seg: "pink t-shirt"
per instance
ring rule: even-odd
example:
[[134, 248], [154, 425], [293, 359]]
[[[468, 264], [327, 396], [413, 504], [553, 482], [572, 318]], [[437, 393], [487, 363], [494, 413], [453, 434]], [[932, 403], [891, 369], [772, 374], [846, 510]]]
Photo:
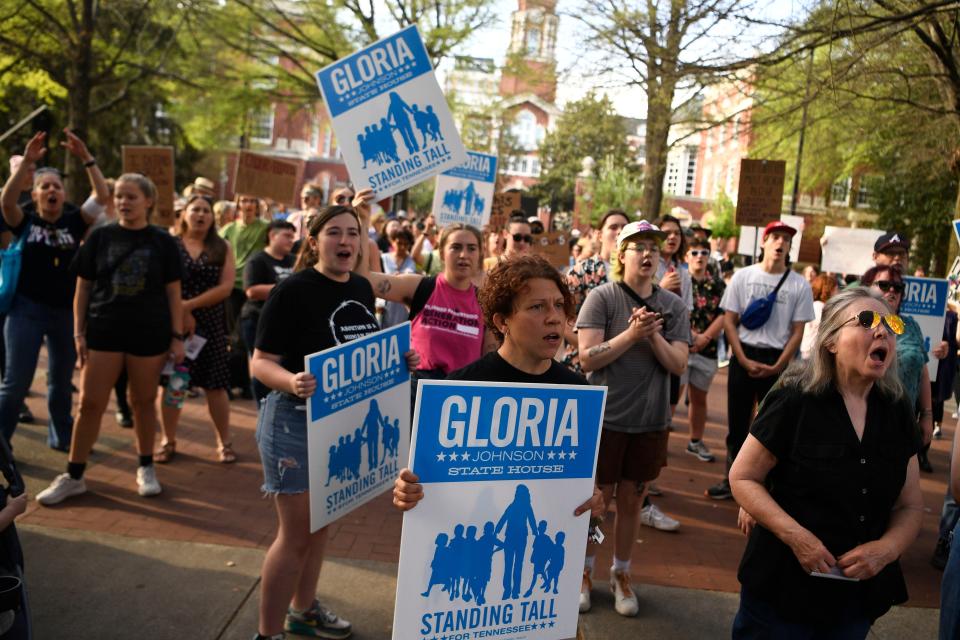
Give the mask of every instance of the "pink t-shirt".
[[412, 347], [421, 357], [420, 370], [440, 370], [446, 373], [457, 370], [479, 359], [481, 355], [485, 328], [475, 285], [462, 292], [448, 284], [443, 275], [439, 274], [436, 279], [436, 285], [424, 307], [412, 322], [411, 331]]

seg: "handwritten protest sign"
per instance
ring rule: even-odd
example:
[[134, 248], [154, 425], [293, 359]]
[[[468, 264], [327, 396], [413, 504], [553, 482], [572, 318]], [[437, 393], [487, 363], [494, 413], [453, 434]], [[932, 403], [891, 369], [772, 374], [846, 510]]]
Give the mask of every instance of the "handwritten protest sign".
[[396, 640], [430, 640], [441, 637], [466, 639], [492, 637], [508, 640], [556, 640], [576, 637], [579, 595], [589, 515], [574, 516], [572, 511], [592, 494], [606, 387], [422, 380], [419, 387], [410, 466], [424, 485], [425, 498], [416, 508], [404, 514], [393, 636]]
[[916, 320], [924, 336], [924, 349], [929, 358], [927, 365], [931, 382], [936, 380], [939, 361], [929, 352], [939, 345], [942, 339], [947, 308], [948, 290], [948, 281], [944, 279], [909, 277], [904, 277], [906, 287], [901, 304], [900, 311], [901, 315], [909, 316]]
[[174, 159], [174, 149], [170, 146], [142, 146], [122, 145], [122, 164], [124, 173], [140, 173], [150, 178], [154, 183], [157, 189], [157, 201], [151, 223], [164, 227], [170, 227], [174, 221], [175, 180]]
[[873, 265], [873, 251], [875, 242], [885, 231], [872, 229], [860, 229], [826, 226], [821, 240], [822, 252], [821, 267], [823, 271], [835, 273], [860, 275]]
[[316, 531], [374, 498], [392, 486], [399, 469], [399, 461], [406, 461], [409, 449], [410, 379], [404, 354], [409, 350], [411, 323], [407, 322], [305, 357], [305, 369], [317, 378], [318, 388], [307, 404], [308, 416], [308, 447], [311, 520], [311, 531]]
[[781, 214], [785, 171], [785, 161], [746, 159], [741, 160], [735, 219], [736, 224], [762, 227], [774, 220], [778, 220]]
[[467, 156], [416, 25], [406, 28], [328, 66], [316, 73], [316, 79], [331, 117], [332, 123], [351, 177], [357, 188], [371, 187], [379, 200], [463, 163]]
[[504, 229], [512, 211], [520, 209], [521, 203], [521, 197], [519, 193], [515, 192], [501, 192], [494, 195], [492, 210], [488, 224], [489, 231]]
[[244, 151], [241, 151], [238, 160], [234, 186], [234, 190], [238, 193], [248, 194], [282, 203], [295, 204], [297, 199], [297, 189], [303, 169], [303, 163]]
[[534, 236], [534, 242], [532, 246], [532, 252], [543, 257], [554, 266], [558, 268], [568, 267], [570, 257], [569, 234], [565, 232], [546, 232]]
[[492, 155], [468, 151], [468, 160], [464, 164], [446, 171], [437, 177], [432, 211], [441, 227], [452, 223], [466, 223], [481, 229], [488, 222], [492, 208], [497, 169], [497, 157]]

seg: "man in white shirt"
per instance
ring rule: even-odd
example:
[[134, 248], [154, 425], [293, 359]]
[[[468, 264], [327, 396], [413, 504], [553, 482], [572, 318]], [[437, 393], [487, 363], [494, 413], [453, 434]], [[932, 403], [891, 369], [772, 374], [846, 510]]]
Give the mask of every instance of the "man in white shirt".
[[[730, 362], [727, 394], [728, 402], [727, 471], [732, 463], [746, 438], [755, 413], [755, 407], [764, 397], [793, 358], [800, 344], [805, 323], [815, 318], [811, 288], [803, 276], [792, 271], [787, 263], [791, 242], [797, 230], [779, 220], [767, 225], [763, 233], [761, 261], [735, 273], [723, 296], [720, 306], [725, 311], [724, 324], [728, 346], [732, 353]], [[777, 289], [776, 298], [768, 319], [759, 326], [749, 330], [741, 322], [741, 316], [752, 303], [772, 294]], [[726, 476], [723, 481], [706, 490], [707, 497], [720, 500], [733, 497]]]

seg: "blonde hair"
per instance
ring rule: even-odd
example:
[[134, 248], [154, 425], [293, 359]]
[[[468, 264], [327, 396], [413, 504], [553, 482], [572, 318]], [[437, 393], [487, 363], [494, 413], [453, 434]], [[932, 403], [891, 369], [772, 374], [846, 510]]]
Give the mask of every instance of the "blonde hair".
[[[794, 386], [807, 393], [815, 394], [824, 392], [835, 382], [837, 374], [836, 355], [828, 349], [835, 344], [838, 332], [851, 320], [849, 308], [865, 300], [878, 301], [890, 312], [889, 306], [879, 294], [866, 287], [857, 287], [843, 290], [825, 303], [818, 331], [808, 361], [796, 360], [781, 375], [778, 386]], [[893, 358], [883, 377], [876, 382], [876, 386], [885, 394], [892, 398], [897, 398], [905, 393], [897, 372], [896, 356], [892, 353]]]
[[125, 182], [134, 184], [151, 203], [148, 208], [146, 216], [148, 223], [155, 209], [157, 201], [157, 190], [155, 185], [149, 177], [139, 173], [125, 173], [116, 179], [115, 186]]
[[[639, 237], [647, 237], [656, 242], [658, 247], [662, 245], [662, 240], [655, 236], [644, 233], [638, 233], [627, 237], [620, 242], [610, 256], [612, 281], [619, 282], [624, 279], [624, 266], [620, 258], [624, 252], [623, 248], [629, 242]], [[659, 250], [656, 256], [656, 260], [659, 261]]]

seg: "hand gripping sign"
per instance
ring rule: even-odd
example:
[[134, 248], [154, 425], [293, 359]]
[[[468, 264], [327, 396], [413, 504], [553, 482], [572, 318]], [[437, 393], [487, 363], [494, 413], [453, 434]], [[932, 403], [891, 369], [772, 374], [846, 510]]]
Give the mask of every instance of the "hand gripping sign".
[[416, 508], [404, 514], [393, 638], [407, 640], [463, 640], [493, 637], [509, 640], [556, 640], [576, 637], [579, 594], [590, 514], [573, 517], [574, 510], [592, 495], [606, 387], [422, 380], [419, 386], [410, 466], [424, 484], [424, 498]]
[[320, 70], [316, 77], [352, 180], [357, 189], [368, 187], [373, 188], [377, 199], [382, 199], [464, 162], [467, 156], [417, 27], [410, 26]]
[[308, 403], [308, 443], [311, 531], [316, 531], [391, 488], [400, 468], [400, 461], [406, 460], [409, 448], [410, 378], [404, 354], [410, 349], [410, 326], [408, 322], [305, 357], [305, 369], [317, 378], [318, 388]]

